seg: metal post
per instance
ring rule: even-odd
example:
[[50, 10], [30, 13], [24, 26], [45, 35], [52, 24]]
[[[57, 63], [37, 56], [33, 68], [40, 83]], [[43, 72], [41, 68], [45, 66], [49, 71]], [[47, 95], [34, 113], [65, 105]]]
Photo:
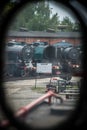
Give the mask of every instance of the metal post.
[[35, 81], [35, 87], [36, 89], [37, 81], [37, 74], [36, 72]]
[[48, 97], [48, 103], [51, 104], [51, 100], [52, 96]]

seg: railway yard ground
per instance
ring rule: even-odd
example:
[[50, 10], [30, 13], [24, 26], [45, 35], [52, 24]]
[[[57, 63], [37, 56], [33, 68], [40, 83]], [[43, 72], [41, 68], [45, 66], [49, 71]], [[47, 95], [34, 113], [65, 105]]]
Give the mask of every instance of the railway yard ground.
[[[33, 100], [34, 101], [38, 98], [44, 95], [46, 90], [46, 85], [49, 83], [50, 77], [44, 78], [37, 77], [37, 79], [28, 79], [30, 78], [22, 79], [18, 79], [16, 78], [7, 80], [3, 83], [7, 101], [8, 103], [14, 111], [15, 112], [22, 107], [28, 105], [26, 104], [30, 104]], [[26, 123], [30, 124], [35, 127], [40, 127], [52, 125], [61, 121], [62, 120], [66, 119], [67, 115], [67, 111], [70, 112], [75, 106], [76, 100], [70, 99], [66, 99], [64, 95], [61, 95], [63, 99], [63, 103], [62, 104], [53, 102], [50, 106], [47, 104], [46, 100], [41, 103], [42, 104], [37, 105], [36, 109], [32, 111], [26, 116], [25, 121]], [[1, 110], [0, 119], [1, 120], [6, 119], [6, 118], [2, 112]], [[79, 77], [73, 77], [71, 80], [73, 81], [74, 80], [79, 81]], [[63, 116], [62, 117], [60, 113], [62, 113]], [[49, 121], [51, 123], [46, 123]], [[55, 113], [56, 111], [56, 115]]]

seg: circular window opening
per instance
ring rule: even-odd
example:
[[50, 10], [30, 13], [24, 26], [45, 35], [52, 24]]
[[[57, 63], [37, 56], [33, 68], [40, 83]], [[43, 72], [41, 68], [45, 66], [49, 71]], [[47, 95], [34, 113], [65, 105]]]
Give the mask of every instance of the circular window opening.
[[[15, 117], [18, 117], [22, 123], [27, 125], [33, 128], [47, 128], [58, 125], [62, 122], [66, 121], [68, 118], [72, 116], [75, 109], [76, 108], [80, 98], [80, 92], [82, 77], [80, 74], [83, 72], [82, 64], [83, 52], [82, 46], [83, 42], [82, 36], [81, 23], [70, 9], [64, 5], [56, 2], [47, 1], [39, 2], [33, 2], [28, 4], [16, 12], [12, 18], [5, 35], [5, 60], [4, 75], [3, 73], [4, 78], [3, 87], [5, 91], [6, 102], [11, 108], [14, 112]], [[6, 120], [6, 124], [2, 122], [3, 128], [5, 125], [9, 125], [10, 122]], [[3, 119], [3, 114], [2, 117]]]

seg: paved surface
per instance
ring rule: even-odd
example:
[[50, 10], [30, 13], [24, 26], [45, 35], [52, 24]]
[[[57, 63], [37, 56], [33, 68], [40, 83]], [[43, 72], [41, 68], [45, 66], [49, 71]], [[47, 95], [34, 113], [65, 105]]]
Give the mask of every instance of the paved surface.
[[[4, 82], [4, 87], [6, 94], [7, 101], [10, 105], [14, 111], [15, 112], [20, 108], [27, 105], [28, 104], [35, 100], [41, 96], [45, 94], [45, 91], [41, 92], [42, 93], [35, 91], [34, 91], [30, 88], [34, 87], [33, 88], [37, 87], [36, 88], [42, 87], [44, 91], [45, 90], [46, 84], [49, 82], [50, 78], [46, 78], [42, 79], [38, 79], [36, 80], [34, 79], [20, 80]], [[28, 123], [31, 124], [32, 126], [32, 123], [35, 127], [38, 126], [36, 127], [41, 127], [45, 126], [49, 127], [49, 126], [59, 122], [62, 120], [66, 119], [67, 115], [67, 113], [66, 111], [62, 117], [58, 112], [58, 110], [60, 114], [61, 113], [60, 110], [63, 111], [66, 109], [67, 109], [71, 110], [74, 106], [75, 108], [75, 102], [74, 100], [70, 100], [70, 101], [65, 99], [65, 98], [63, 95], [64, 103], [62, 105], [58, 103], [56, 106], [56, 103], [55, 105], [56, 99], [50, 107], [47, 103], [43, 104], [35, 110], [28, 115], [25, 120], [27, 124]], [[2, 113], [1, 111], [0, 118], [1, 120], [5, 118], [3, 114]], [[72, 78], [72, 80], [74, 80], [78, 81], [80, 79], [78, 78]], [[57, 116], [55, 116], [55, 112], [57, 109]], [[50, 124], [49, 124], [45, 122], [49, 122], [50, 120]], [[43, 117], [45, 118], [40, 118]], [[40, 121], [41, 123], [38, 122]]]
[[31, 127], [40, 128], [46, 128], [51, 127], [55, 125], [57, 125], [62, 122], [66, 120], [67, 120], [67, 118], [74, 109], [73, 106], [74, 105], [73, 102], [69, 101], [71, 102], [67, 101], [64, 101], [63, 104], [52, 104], [50, 105], [45, 102], [40, 103], [42, 104], [37, 105], [37, 107], [30, 112], [32, 113], [30, 113], [24, 118], [25, 122], [31, 126]]

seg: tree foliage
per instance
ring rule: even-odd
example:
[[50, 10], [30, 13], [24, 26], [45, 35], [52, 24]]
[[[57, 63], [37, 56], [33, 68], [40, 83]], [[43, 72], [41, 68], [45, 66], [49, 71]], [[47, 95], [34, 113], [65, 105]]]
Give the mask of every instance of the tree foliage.
[[54, 31], [58, 31], [58, 25], [62, 24], [64, 25], [68, 25], [68, 28], [67, 26], [66, 31], [71, 31], [73, 28], [73, 24], [68, 17], [64, 17], [63, 21], [60, 22], [58, 14], [56, 13], [52, 15], [51, 14], [51, 8], [49, 7], [49, 3], [48, 3], [45, 1], [43, 1], [39, 2], [41, 1], [30, 4], [25, 7], [17, 14], [16, 13], [16, 17], [14, 17], [13, 21], [10, 27], [11, 30], [19, 30], [20, 26], [21, 27], [27, 28], [30, 32], [30, 30], [35, 31], [45, 31], [49, 28], [54, 29]]
[[69, 31], [72, 30], [73, 24], [69, 18], [70, 17], [65, 16], [61, 22], [61, 25], [68, 25], [66, 26], [67, 28], [66, 27], [65, 31]]
[[[24, 27], [29, 29], [27, 30], [34, 30], [32, 31], [37, 30], [41, 31], [44, 30], [48, 30], [46, 29], [50, 27], [51, 29], [51, 24], [52, 22], [52, 27], [54, 27], [55, 23], [58, 24], [58, 20], [57, 15], [55, 15], [51, 18], [50, 16], [51, 12], [51, 9], [49, 8], [49, 4], [44, 2], [45, 1], [40, 1], [42, 2], [33, 3], [28, 6], [27, 6], [18, 14], [17, 15], [14, 19], [12, 24], [11, 29], [16, 30], [20, 29], [18, 28], [20, 27]], [[54, 22], [53, 23], [53, 19], [56, 21]], [[53, 17], [55, 17], [54, 19]]]
[[61, 25], [68, 25], [66, 27], [68, 28], [65, 28], [65, 31], [76, 31], [80, 30], [80, 23], [76, 21], [75, 23], [72, 22], [69, 17], [65, 16], [61, 22], [60, 26]]

